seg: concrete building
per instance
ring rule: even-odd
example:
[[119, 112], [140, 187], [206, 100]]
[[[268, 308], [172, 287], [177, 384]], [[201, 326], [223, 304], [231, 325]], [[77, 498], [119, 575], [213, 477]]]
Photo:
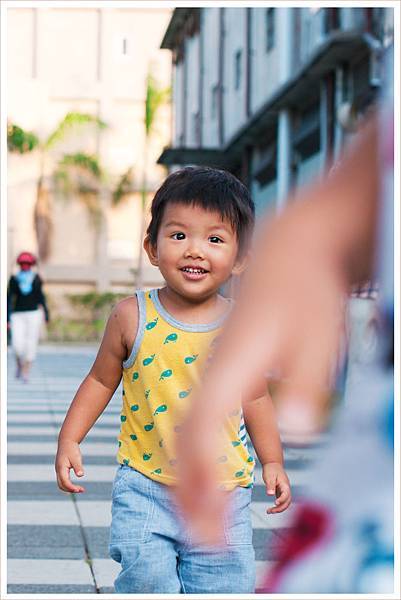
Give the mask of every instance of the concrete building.
[[[105, 131], [76, 136], [57, 147], [50, 159], [50, 171], [62, 152], [80, 150], [98, 155], [109, 176], [109, 180], [101, 199], [104, 218], [100, 226], [95, 228], [86, 208], [76, 197], [64, 202], [52, 198], [53, 239], [50, 259], [39, 267], [46, 281], [48, 294], [61, 300], [65, 293], [79, 293], [94, 289], [100, 290], [131, 291], [134, 284], [134, 270], [137, 265], [140, 238], [142, 168], [144, 144], [144, 107], [147, 71], [150, 66], [161, 87], [170, 87], [171, 71], [170, 53], [159, 49], [161, 41], [171, 15], [171, 9], [133, 8], [99, 8], [87, 6], [81, 8], [55, 7], [9, 8], [7, 16], [7, 57], [8, 119], [44, 139], [69, 111], [89, 113], [100, 117], [108, 126]], [[17, 253], [23, 249], [36, 250], [32, 215], [38, 171], [38, 152], [21, 155], [9, 153], [8, 172], [8, 253], [10, 271]], [[161, 107], [149, 152], [149, 191], [154, 191], [166, 174], [165, 168], [156, 164], [156, 159], [169, 139], [171, 125], [170, 104]], [[110, 205], [110, 189], [129, 166], [133, 166], [133, 190], [116, 209]], [[154, 285], [160, 282], [159, 272], [145, 261], [144, 285]]]
[[[296, 8], [263, 7], [176, 8], [164, 36], [162, 48], [171, 49], [173, 66], [173, 137], [171, 145], [159, 156], [159, 162], [173, 169], [178, 165], [201, 164], [225, 168], [237, 175], [250, 189], [256, 205], [257, 215], [281, 209], [289, 191], [317, 176], [331, 165], [354, 128], [356, 116], [363, 114], [376, 97], [381, 84], [380, 57], [383, 48], [393, 40], [393, 9], [388, 7], [371, 7], [367, 8], [341, 7], [325, 8], [312, 6]], [[354, 292], [349, 307], [350, 347], [348, 369], [348, 379], [360, 363], [368, 360], [375, 345], [372, 328], [375, 312], [374, 300], [377, 291], [373, 282]]]
[[164, 36], [162, 47], [172, 50], [173, 66], [173, 137], [171, 146], [163, 151], [158, 161], [173, 168], [178, 164], [204, 164], [226, 168], [241, 178], [251, 189], [259, 214], [269, 209], [278, 209], [291, 188], [308, 181], [332, 161], [338, 153], [346, 135], [337, 118], [338, 111], [350, 105], [356, 113], [363, 112], [375, 96], [380, 84], [379, 59], [381, 48], [391, 40], [393, 29], [393, 8], [321, 8], [317, 6], [309, 8], [248, 7], [190, 8], [176, 8]]

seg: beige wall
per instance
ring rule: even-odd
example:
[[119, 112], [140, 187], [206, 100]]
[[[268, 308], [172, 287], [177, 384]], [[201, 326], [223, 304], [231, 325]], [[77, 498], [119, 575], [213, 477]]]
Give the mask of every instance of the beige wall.
[[[134, 165], [134, 181], [139, 191], [142, 175], [144, 132], [143, 124], [146, 74], [150, 63], [161, 86], [169, 87], [171, 73], [170, 52], [158, 49], [171, 14], [171, 9], [107, 8], [9, 8], [7, 14], [8, 119], [45, 138], [68, 111], [88, 112], [98, 116], [108, 124], [108, 129], [99, 134], [92, 130], [72, 136], [55, 149], [47, 164], [47, 173], [51, 172], [59, 157], [65, 152], [83, 151], [98, 154], [109, 175], [110, 188], [130, 165]], [[106, 219], [102, 227], [95, 229], [86, 209], [77, 198], [51, 199], [54, 230], [51, 258], [40, 268], [51, 288], [68, 291], [77, 285], [102, 288], [131, 289], [134, 282], [132, 271], [138, 257], [140, 226], [140, 192], [129, 195], [121, 206], [112, 209], [106, 193], [102, 200]], [[32, 214], [39, 163], [38, 151], [28, 156], [9, 155], [8, 172], [8, 204], [9, 266], [10, 270], [15, 256], [23, 248], [36, 251]], [[161, 110], [149, 153], [149, 178], [151, 189], [155, 190], [165, 176], [165, 170], [154, 162], [170, 139], [170, 106]], [[150, 286], [161, 282], [158, 272], [145, 261], [145, 284]]]

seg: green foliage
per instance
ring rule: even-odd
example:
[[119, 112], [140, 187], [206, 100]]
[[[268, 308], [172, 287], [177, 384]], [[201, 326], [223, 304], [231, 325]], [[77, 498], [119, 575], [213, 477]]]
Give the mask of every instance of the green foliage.
[[69, 112], [60, 122], [55, 130], [49, 136], [45, 143], [45, 149], [49, 149], [61, 141], [71, 132], [75, 129], [82, 127], [83, 125], [94, 124], [97, 128], [102, 129], [106, 128], [108, 126], [102, 120], [95, 116], [90, 114], [74, 112]]
[[54, 174], [55, 187], [65, 196], [72, 194], [78, 194], [82, 203], [84, 203], [94, 224], [96, 227], [100, 225], [102, 212], [98, 194], [101, 180], [103, 179], [103, 171], [101, 167], [97, 156], [80, 152], [73, 154], [67, 154], [62, 157]]
[[120, 178], [117, 185], [112, 194], [112, 205], [115, 206], [119, 205], [124, 196], [129, 193], [133, 190], [133, 167], [130, 167]]
[[34, 133], [25, 131], [20, 127], [13, 123], [9, 123], [7, 129], [7, 142], [8, 150], [11, 152], [23, 154], [33, 151], [39, 144], [39, 139]]
[[71, 319], [63, 317], [54, 317], [50, 322], [47, 328], [47, 339], [51, 342], [58, 342], [62, 343], [69, 342], [79, 343], [86, 342], [98, 342], [100, 339], [105, 325], [105, 321], [93, 323], [75, 319]]
[[103, 172], [98, 157], [94, 155], [79, 152], [74, 154], [66, 154], [62, 157], [54, 174], [56, 186], [65, 194], [76, 192], [80, 194], [96, 194], [99, 190], [99, 184], [103, 177]]
[[75, 310], [73, 317], [66, 317], [55, 314], [57, 308], [53, 306], [51, 297], [49, 301], [52, 317], [47, 330], [49, 341], [60, 342], [98, 342], [104, 331], [106, 323], [114, 305], [120, 300], [127, 296], [111, 292], [100, 293], [95, 291], [82, 294], [72, 294], [67, 296]]
[[65, 154], [59, 163], [60, 165], [64, 166], [68, 166], [77, 167], [84, 171], [85, 171], [94, 177], [100, 179], [102, 175], [102, 170], [99, 163], [99, 159], [96, 155], [92, 155], [80, 152], [73, 154]]
[[150, 135], [154, 126], [155, 118], [157, 112], [160, 106], [167, 102], [170, 98], [171, 93], [169, 88], [161, 88], [152, 74], [149, 71], [147, 79], [145, 109], [145, 128], [146, 136]]
[[81, 317], [93, 322], [99, 319], [104, 319], [111, 311], [113, 306], [120, 300], [125, 297], [124, 295], [111, 292], [98, 292], [94, 291], [83, 294], [71, 294], [67, 296], [72, 305], [79, 310]]

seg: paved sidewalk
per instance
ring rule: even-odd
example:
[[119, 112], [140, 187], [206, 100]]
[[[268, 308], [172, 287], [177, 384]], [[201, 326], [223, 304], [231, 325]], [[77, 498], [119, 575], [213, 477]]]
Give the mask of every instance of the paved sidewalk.
[[[116, 455], [122, 390], [117, 391], [106, 410], [82, 444], [85, 472], [84, 482], [87, 492], [79, 496], [65, 494], [58, 490], [53, 467], [57, 435], [68, 406], [81, 380], [87, 372], [95, 355], [96, 348], [42, 346], [33, 370], [30, 384], [24, 384], [14, 379], [14, 361], [9, 353], [8, 416], [8, 593], [111, 593], [120, 566], [108, 557], [108, 540], [110, 521], [111, 486], [116, 469]], [[268, 516], [265, 511], [269, 501], [261, 484], [260, 470], [257, 468], [252, 507], [254, 542], [259, 576], [271, 559], [273, 550], [280, 541], [290, 513]], [[304, 484], [307, 473], [308, 460], [314, 453], [313, 449], [300, 451], [287, 448], [285, 452], [287, 470], [295, 492]]]

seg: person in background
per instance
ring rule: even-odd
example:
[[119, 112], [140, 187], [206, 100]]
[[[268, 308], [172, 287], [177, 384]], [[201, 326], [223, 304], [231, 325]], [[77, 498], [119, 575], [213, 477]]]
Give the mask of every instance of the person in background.
[[368, 118], [353, 142], [345, 151], [332, 175], [302, 190], [282, 214], [261, 226], [259, 240], [237, 304], [228, 320], [215, 358], [201, 389], [194, 397], [191, 412], [180, 436], [180, 461], [181, 475], [178, 499], [186, 516], [209, 543], [216, 537], [218, 515], [224, 505], [208, 467], [222, 419], [232, 408], [233, 398], [249, 380], [271, 371], [280, 374], [276, 398], [281, 429], [304, 438], [324, 428], [324, 405], [343, 328], [344, 303], [353, 285], [364, 280], [377, 280], [379, 285], [377, 351], [347, 388], [344, 405], [333, 421], [330, 441], [310, 474], [311, 486], [303, 495], [275, 565], [262, 584], [261, 592], [300, 593], [392, 593], [394, 584], [394, 548], [393, 544], [394, 490], [393, 476], [394, 420], [393, 348], [394, 322], [393, 254], [394, 156], [393, 48], [388, 48], [384, 94], [377, 112]]
[[10, 277], [7, 298], [7, 326], [11, 331], [12, 346], [15, 354], [16, 362], [16, 378], [21, 379], [24, 383], [28, 382], [31, 366], [36, 356], [41, 326], [43, 320], [41, 306], [44, 312], [46, 323], [49, 323], [49, 313], [42, 287], [42, 278], [32, 269], [36, 264], [36, 258], [31, 252], [21, 252], [18, 256], [16, 261], [19, 266], [19, 271]]

